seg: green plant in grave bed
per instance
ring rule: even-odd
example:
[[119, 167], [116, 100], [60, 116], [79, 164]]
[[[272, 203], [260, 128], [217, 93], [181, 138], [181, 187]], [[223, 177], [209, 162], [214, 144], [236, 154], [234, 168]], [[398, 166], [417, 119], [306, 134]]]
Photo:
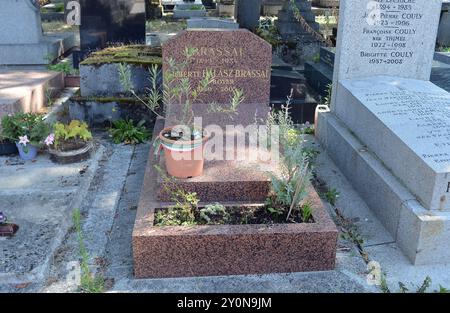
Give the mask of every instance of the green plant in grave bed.
[[[272, 217], [277, 220], [279, 218], [285, 214], [286, 213], [284, 209], [283, 208], [279, 208], [273, 207], [269, 205], [268, 206], [266, 209], [269, 214], [271, 214]], [[268, 204], [272, 203], [271, 202], [270, 198], [267, 203]], [[276, 203], [275, 205], [272, 206], [276, 206]]]
[[304, 223], [307, 223], [311, 221], [312, 219], [312, 211], [313, 211], [312, 207], [308, 202], [301, 207], [300, 214], [301, 218]]
[[228, 212], [226, 210], [225, 206], [219, 203], [218, 203], [208, 205], [204, 208], [200, 209], [200, 217], [205, 223], [210, 225], [219, 224], [214, 221], [214, 217], [215, 218], [221, 223], [225, 223], [229, 220], [230, 216]]
[[303, 155], [306, 160], [308, 160], [308, 162], [312, 163], [320, 152], [317, 150], [313, 148], [307, 147], [309, 148], [303, 148]]
[[151, 134], [144, 126], [145, 122], [144, 120], [140, 121], [137, 125], [134, 124], [133, 120], [124, 120], [120, 120], [114, 121], [112, 126], [110, 130], [114, 143], [119, 144], [119, 143], [132, 144], [138, 144], [142, 143], [146, 141], [150, 138]]
[[161, 210], [155, 213], [155, 225], [160, 226], [187, 226], [196, 225], [195, 218], [195, 213], [198, 209], [199, 200], [196, 193], [191, 193], [180, 189], [172, 192], [172, 198], [175, 202], [175, 205], [171, 206], [166, 210]]
[[276, 204], [271, 206], [273, 208], [290, 208], [289, 212], [285, 212], [288, 219], [292, 209], [297, 211], [307, 194], [307, 187], [311, 179], [311, 174], [308, 161], [304, 154], [303, 143], [303, 137], [300, 132], [294, 130], [294, 125], [289, 113], [292, 97], [292, 93], [288, 97], [285, 105], [283, 105], [280, 111], [271, 111], [268, 117], [266, 126], [268, 135], [273, 127], [278, 127], [279, 131], [279, 137], [271, 140], [278, 140], [281, 153], [280, 156], [280, 175], [269, 174], [271, 178], [272, 191]]

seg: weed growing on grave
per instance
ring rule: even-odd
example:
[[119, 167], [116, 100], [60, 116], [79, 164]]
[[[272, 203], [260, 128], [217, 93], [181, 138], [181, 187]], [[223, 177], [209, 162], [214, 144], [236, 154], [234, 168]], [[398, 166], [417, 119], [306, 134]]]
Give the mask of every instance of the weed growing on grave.
[[[411, 291], [403, 282], [398, 282], [399, 289], [396, 293], [407, 293], [411, 292], [416, 293], [426, 293], [430, 288], [432, 281], [432, 280], [428, 275], [424, 280], [420, 286], [417, 286], [415, 291]], [[392, 292], [387, 283], [386, 275], [384, 272], [381, 277], [381, 281], [380, 288], [382, 292], [386, 293], [390, 293]], [[431, 292], [435, 293], [447, 293], [450, 291], [439, 284], [439, 289]]]
[[323, 104], [328, 106], [329, 107], [331, 106], [332, 90], [333, 87], [332, 84], [328, 84], [327, 87], [327, 94], [323, 99]]
[[115, 144], [123, 143], [126, 144], [138, 144], [146, 142], [151, 136], [151, 132], [146, 129], [144, 124], [145, 124], [144, 119], [135, 125], [133, 120], [121, 120], [114, 121], [110, 131], [111, 135]]
[[337, 199], [339, 198], [340, 194], [335, 188], [331, 188], [333, 189], [330, 189], [321, 195], [326, 199], [327, 203], [328, 201], [331, 205], [335, 206], [336, 204]]
[[47, 69], [51, 71], [60, 72], [65, 74], [66, 75], [74, 75], [78, 73], [78, 70], [74, 69], [71, 64], [67, 61], [63, 61], [55, 64], [51, 64], [47, 65]]
[[82, 230], [81, 213], [79, 209], [75, 209], [72, 216], [73, 222], [75, 228], [78, 241], [80, 258], [81, 258], [81, 265], [80, 263], [81, 271], [81, 291], [89, 293], [102, 293], [104, 290], [104, 280], [102, 276], [95, 275], [90, 271], [89, 264], [89, 255], [85, 246], [84, 241]]

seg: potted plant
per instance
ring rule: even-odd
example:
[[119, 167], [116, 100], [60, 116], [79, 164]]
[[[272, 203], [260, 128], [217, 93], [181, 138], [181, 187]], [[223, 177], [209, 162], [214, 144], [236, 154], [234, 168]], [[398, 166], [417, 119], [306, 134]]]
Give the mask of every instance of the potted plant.
[[34, 160], [40, 148], [44, 144], [49, 145], [51, 142], [51, 138], [49, 135], [49, 125], [44, 120], [43, 115], [34, 113], [15, 113], [17, 114], [4, 116], [2, 119], [2, 134], [3, 138], [6, 138], [15, 143], [20, 156], [23, 160]]
[[90, 152], [93, 147], [93, 137], [91, 132], [89, 131], [88, 126], [85, 122], [81, 122], [77, 120], [73, 120], [68, 124], [58, 122], [53, 125], [53, 132], [49, 137], [49, 143], [50, 141], [49, 150], [51, 160], [57, 163], [61, 163], [65, 164], [78, 162], [86, 160], [90, 156]]
[[6, 215], [2, 212], [0, 212], [0, 237], [8, 237], [12, 236], [18, 231], [19, 227], [18, 225], [12, 223], [8, 223], [8, 221]]
[[[164, 108], [166, 112], [170, 112], [172, 106], [176, 105], [177, 110], [181, 107], [180, 113], [172, 116], [170, 121], [172, 125], [163, 129], [158, 136], [156, 141], [157, 151], [164, 150], [166, 168], [169, 175], [179, 178], [190, 178], [202, 175], [204, 163], [203, 153], [205, 145], [209, 138], [208, 132], [195, 125], [193, 106], [208, 89], [214, 80], [213, 70], [206, 70], [204, 76], [196, 85], [192, 84], [189, 78], [180, 78], [175, 74], [185, 71], [189, 66], [193, 57], [198, 52], [198, 48], [186, 47], [184, 53], [185, 61], [176, 63], [173, 59], [166, 60], [168, 67], [164, 74], [163, 91], [159, 88], [158, 82], [159, 72], [158, 66], [154, 66], [150, 69], [151, 87], [145, 99], [141, 98], [132, 89], [130, 92], [160, 118], [166, 118], [159, 113], [160, 103], [164, 101]], [[230, 106], [226, 108], [220, 107], [215, 104], [209, 104], [209, 112], [224, 114], [234, 114], [244, 98], [242, 90], [234, 89], [231, 95]]]
[[79, 71], [73, 68], [69, 62], [68, 61], [64, 61], [62, 62], [48, 65], [48, 69], [52, 71], [61, 72], [64, 74], [64, 79], [65, 87], [80, 87], [80, 80]]
[[17, 154], [18, 152], [17, 146], [16, 146], [14, 142], [7, 138], [3, 137], [1, 130], [0, 128], [0, 156]]

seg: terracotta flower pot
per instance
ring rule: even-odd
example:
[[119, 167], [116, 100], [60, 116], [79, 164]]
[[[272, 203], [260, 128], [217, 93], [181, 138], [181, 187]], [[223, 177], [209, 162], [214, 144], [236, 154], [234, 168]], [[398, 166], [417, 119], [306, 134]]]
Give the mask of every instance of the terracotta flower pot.
[[167, 172], [172, 176], [178, 178], [190, 178], [200, 176], [203, 174], [204, 160], [204, 150], [205, 144], [209, 138], [208, 134], [203, 133], [203, 138], [191, 141], [173, 140], [165, 137], [164, 134], [170, 133], [172, 127], [169, 127], [162, 130], [159, 135], [159, 139], [161, 140], [161, 145], [164, 152]]

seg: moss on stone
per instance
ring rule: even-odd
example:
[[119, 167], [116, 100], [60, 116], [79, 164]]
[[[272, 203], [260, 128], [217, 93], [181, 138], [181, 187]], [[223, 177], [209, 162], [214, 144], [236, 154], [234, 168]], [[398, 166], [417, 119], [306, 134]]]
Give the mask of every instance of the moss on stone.
[[130, 64], [147, 66], [155, 64], [160, 65], [162, 64], [162, 49], [143, 45], [129, 45], [125, 46], [110, 47], [93, 53], [80, 64], [85, 65], [98, 65], [116, 63], [125, 63]]
[[135, 98], [131, 97], [121, 97], [119, 96], [115, 97], [111, 96], [105, 97], [98, 97], [92, 96], [88, 97], [84, 97], [77, 95], [71, 97], [72, 102], [73, 101], [80, 102], [87, 102], [108, 103], [129, 104], [133, 104], [140, 103], [140, 101]]

